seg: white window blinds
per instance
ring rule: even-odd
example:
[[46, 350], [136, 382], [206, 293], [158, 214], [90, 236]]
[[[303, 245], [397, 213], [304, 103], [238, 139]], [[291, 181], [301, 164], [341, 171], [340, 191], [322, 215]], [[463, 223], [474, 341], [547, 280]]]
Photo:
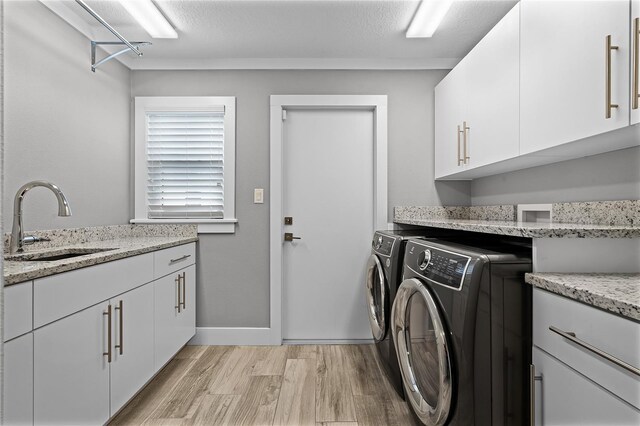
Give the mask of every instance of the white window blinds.
[[200, 112], [146, 112], [147, 130], [147, 164], [148, 176], [147, 191], [148, 219], [161, 218], [186, 219], [195, 218], [223, 218], [224, 204], [224, 107], [219, 110]]

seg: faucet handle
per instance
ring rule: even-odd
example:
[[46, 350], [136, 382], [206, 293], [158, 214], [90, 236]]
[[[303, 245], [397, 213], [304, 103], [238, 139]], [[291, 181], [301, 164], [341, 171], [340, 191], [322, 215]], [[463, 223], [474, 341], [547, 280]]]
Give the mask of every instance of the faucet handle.
[[37, 242], [49, 242], [50, 240], [49, 238], [43, 237], [34, 236], [30, 235], [32, 236], [27, 236], [22, 239], [22, 244], [25, 245], [29, 245], [33, 244]]

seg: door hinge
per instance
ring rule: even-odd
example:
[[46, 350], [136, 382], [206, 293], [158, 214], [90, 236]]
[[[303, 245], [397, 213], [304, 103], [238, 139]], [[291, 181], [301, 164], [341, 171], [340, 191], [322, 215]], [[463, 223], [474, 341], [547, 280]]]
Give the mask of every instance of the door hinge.
[[287, 111], [283, 109], [282, 112], [282, 121], [285, 121], [286, 119]]

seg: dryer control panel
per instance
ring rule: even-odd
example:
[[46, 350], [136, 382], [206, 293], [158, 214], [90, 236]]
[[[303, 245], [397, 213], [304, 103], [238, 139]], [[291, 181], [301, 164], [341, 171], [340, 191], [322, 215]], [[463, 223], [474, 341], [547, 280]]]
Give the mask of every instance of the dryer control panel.
[[386, 256], [390, 256], [395, 242], [395, 238], [384, 234], [376, 233], [372, 241], [372, 247], [376, 253]]
[[432, 282], [459, 290], [462, 286], [463, 282], [471, 260], [469, 256], [444, 250], [438, 247], [431, 246], [427, 244], [421, 244], [414, 242], [410, 242], [405, 256], [405, 265], [416, 273]]

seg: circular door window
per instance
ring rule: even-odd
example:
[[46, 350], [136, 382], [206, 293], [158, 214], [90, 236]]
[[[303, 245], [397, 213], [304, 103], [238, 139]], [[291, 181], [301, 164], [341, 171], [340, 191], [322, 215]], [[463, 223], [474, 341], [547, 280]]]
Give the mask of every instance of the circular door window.
[[399, 288], [392, 309], [392, 331], [407, 398], [419, 419], [426, 425], [442, 426], [448, 417], [452, 399], [452, 373], [450, 351], [443, 322], [436, 303], [428, 289], [418, 279], [406, 279]]
[[376, 255], [371, 255], [367, 263], [366, 280], [366, 290], [368, 314], [373, 336], [376, 341], [382, 340], [386, 333], [386, 307], [388, 306], [385, 279], [383, 269], [381, 263]]

